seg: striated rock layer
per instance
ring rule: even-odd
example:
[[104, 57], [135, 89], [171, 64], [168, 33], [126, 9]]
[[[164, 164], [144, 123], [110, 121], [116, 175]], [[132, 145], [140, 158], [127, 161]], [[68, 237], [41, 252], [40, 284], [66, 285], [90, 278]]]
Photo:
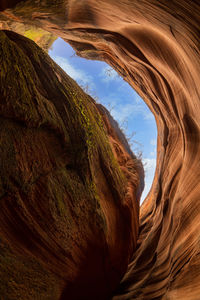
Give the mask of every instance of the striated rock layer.
[[2, 250], [0, 254], [0, 294], [3, 299], [103, 299], [108, 297], [117, 286], [127, 268], [128, 263], [135, 249], [138, 232], [139, 199], [143, 186], [143, 171], [141, 163], [131, 152], [125, 139], [116, 123], [102, 106], [96, 105], [93, 99], [82, 91], [77, 84], [58, 67], [43, 50], [30, 40], [10, 31], [0, 31], [0, 93], [1, 97], [0, 114], [0, 194], [1, 203], [0, 218], [0, 237], [2, 241]]
[[79, 55], [87, 58], [104, 60], [114, 67], [135, 89], [142, 97], [150, 108], [156, 119], [158, 130], [157, 168], [152, 188], [141, 209], [139, 235], [137, 242], [137, 249], [131, 259], [128, 270], [113, 296], [113, 300], [132, 299], [183, 299], [198, 300], [200, 293], [200, 194], [200, 117], [200, 81], [199, 77], [200, 57], [200, 6], [199, 1], [133, 0], [116, 1], [111, 0], [59, 1], [33, 1], [29, 0], [1, 13], [1, 18], [10, 18], [26, 23], [35, 24], [62, 37], [74, 47]]

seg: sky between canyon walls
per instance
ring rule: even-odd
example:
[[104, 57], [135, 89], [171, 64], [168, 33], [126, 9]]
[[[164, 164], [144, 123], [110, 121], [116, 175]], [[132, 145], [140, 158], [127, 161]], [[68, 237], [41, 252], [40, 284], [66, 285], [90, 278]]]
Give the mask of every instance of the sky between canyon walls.
[[152, 114], [145, 103], [133, 89], [109, 66], [104, 62], [87, 60], [76, 56], [74, 50], [60, 38], [58, 38], [49, 51], [49, 54], [54, 61], [63, 68], [63, 70], [77, 82], [88, 93], [98, 102], [104, 105], [119, 124], [129, 141], [133, 152], [138, 155], [142, 154], [142, 159], [145, 170], [145, 188], [141, 200], [142, 203], [150, 190], [154, 175], [156, 164], [156, 148], [157, 132], [155, 120]]

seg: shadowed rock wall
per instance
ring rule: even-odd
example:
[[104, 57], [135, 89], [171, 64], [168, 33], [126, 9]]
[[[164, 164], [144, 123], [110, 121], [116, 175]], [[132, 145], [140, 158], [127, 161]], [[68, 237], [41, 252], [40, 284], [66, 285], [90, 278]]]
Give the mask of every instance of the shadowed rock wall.
[[70, 1], [28, 1], [19, 3], [16, 7], [1, 14], [2, 18], [16, 18], [20, 22], [33, 23], [62, 37], [74, 47], [79, 55], [87, 58], [104, 60], [116, 69], [135, 89], [142, 97], [150, 108], [154, 115], [157, 123], [158, 131], [157, 168], [152, 189], [141, 208], [139, 236], [137, 243], [137, 251], [133, 256], [127, 272], [115, 293], [114, 300], [128, 299], [183, 299], [198, 300], [200, 293], [200, 261], [199, 257], [200, 249], [200, 179], [200, 125], [199, 121], [200, 103], [200, 85], [199, 74], [200, 58], [199, 54], [200, 48], [199, 40], [200, 32], [200, 8], [199, 1], [178, 1], [152, 0], [96, 1], [92, 0], [78, 1]]

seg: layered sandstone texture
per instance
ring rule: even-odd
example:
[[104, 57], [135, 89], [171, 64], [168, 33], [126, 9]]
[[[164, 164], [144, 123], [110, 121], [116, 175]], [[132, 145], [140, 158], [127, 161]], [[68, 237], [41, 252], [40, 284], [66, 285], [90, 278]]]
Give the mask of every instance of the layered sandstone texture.
[[[73, 46], [79, 55], [87, 58], [104, 60], [114, 67], [125, 80], [140, 94], [155, 116], [158, 131], [157, 167], [153, 185], [149, 194], [141, 208], [139, 234], [136, 251], [131, 258], [129, 266], [121, 282], [113, 294], [113, 300], [136, 299], [173, 299], [198, 300], [200, 293], [200, 161], [200, 79], [199, 75], [200, 63], [200, 1], [172, 0], [104, 0], [32, 1], [10, 1], [2, 7], [1, 19], [6, 18], [27, 24], [34, 24], [63, 38]], [[117, 246], [114, 251], [119, 251]]]
[[0, 262], [0, 294], [3, 299], [107, 299], [117, 286], [125, 271], [135, 248], [138, 230], [139, 203], [137, 194], [141, 192], [143, 184], [143, 170], [141, 164], [132, 153], [123, 135], [105, 108], [95, 104], [92, 98], [83, 92], [79, 86], [54, 63], [46, 53], [30, 40], [10, 31], [0, 31], [0, 93], [1, 97], [0, 114], [0, 195], [1, 202], [0, 219], [0, 237], [1, 241]]

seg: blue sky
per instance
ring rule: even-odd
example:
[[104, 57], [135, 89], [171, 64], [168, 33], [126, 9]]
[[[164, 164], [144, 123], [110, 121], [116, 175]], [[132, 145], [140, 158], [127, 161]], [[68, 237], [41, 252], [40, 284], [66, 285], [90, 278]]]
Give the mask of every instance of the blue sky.
[[74, 54], [74, 50], [66, 43], [62, 39], [58, 38], [54, 43], [52, 47], [49, 51], [49, 54], [55, 62], [63, 68], [66, 73], [70, 76], [81, 86], [96, 99], [96, 101], [107, 107], [111, 114], [118, 123], [125, 133], [127, 137], [133, 136], [131, 140], [131, 146], [134, 153], [138, 153], [142, 152], [142, 158], [145, 170], [145, 189], [142, 196], [142, 201], [146, 196], [151, 186], [154, 174], [156, 163], [156, 145], [157, 133], [156, 124], [153, 115], [144, 102], [139, 96], [110, 66], [103, 62], [88, 60], [79, 57]]

